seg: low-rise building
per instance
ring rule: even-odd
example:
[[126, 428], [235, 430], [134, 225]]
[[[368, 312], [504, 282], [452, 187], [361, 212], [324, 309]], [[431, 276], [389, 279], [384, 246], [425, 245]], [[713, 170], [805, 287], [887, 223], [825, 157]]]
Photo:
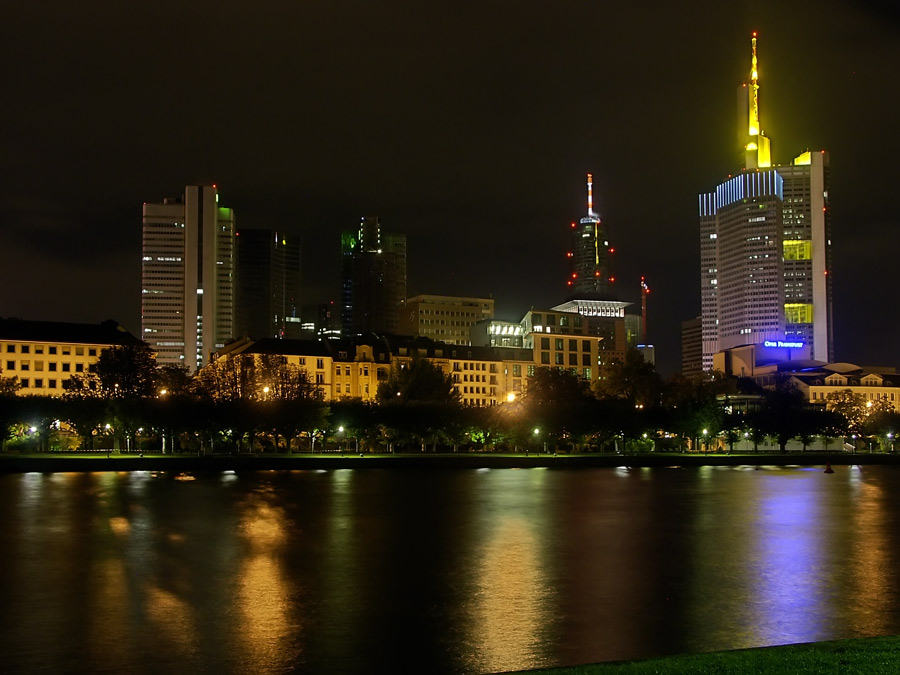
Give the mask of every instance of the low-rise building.
[[116, 346], [139, 346], [145, 344], [113, 320], [105, 321], [99, 324], [91, 324], [13, 319], [0, 319], [0, 356], [2, 360], [2, 373], [4, 377], [16, 377], [19, 383], [18, 395], [60, 396], [65, 392], [64, 383], [73, 376], [89, 372], [91, 366], [96, 363], [104, 349]]

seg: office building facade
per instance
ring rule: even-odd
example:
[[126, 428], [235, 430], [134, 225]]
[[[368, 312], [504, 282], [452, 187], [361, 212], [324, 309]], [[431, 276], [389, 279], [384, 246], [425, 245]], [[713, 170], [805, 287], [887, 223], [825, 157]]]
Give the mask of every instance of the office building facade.
[[430, 338], [435, 340], [458, 345], [472, 345], [470, 330], [479, 321], [492, 319], [494, 315], [494, 300], [490, 298], [480, 298], [428, 295], [420, 295], [406, 300], [400, 323], [399, 332], [404, 335]]
[[752, 39], [752, 61], [749, 81], [739, 89], [739, 136], [744, 167], [713, 190], [699, 196], [702, 360], [703, 370], [711, 370], [715, 353], [747, 344], [788, 345], [808, 352], [811, 358], [823, 361], [832, 360], [832, 325], [830, 265], [830, 227], [828, 209], [828, 154], [805, 152], [785, 166], [772, 165], [771, 140], [765, 136], [760, 125], [758, 67], [755, 33]]
[[234, 267], [234, 210], [218, 206], [218, 190], [214, 186], [187, 186], [182, 199], [167, 199], [160, 203], [145, 203], [143, 208], [142, 281], [142, 337], [157, 354], [157, 361], [162, 364], [181, 364], [193, 373], [208, 360], [209, 354], [220, 348], [233, 337], [235, 326]]
[[368, 332], [394, 334], [399, 333], [401, 314], [405, 305], [407, 284], [406, 235], [383, 234], [378, 217], [366, 217], [361, 219], [358, 230], [352, 233], [343, 233], [341, 240], [342, 302], [341, 310], [342, 330], [346, 337], [357, 336]]
[[299, 339], [301, 335], [300, 306], [301, 280], [301, 255], [299, 243], [271, 230], [242, 229], [235, 233], [236, 283], [236, 334], [243, 336]]

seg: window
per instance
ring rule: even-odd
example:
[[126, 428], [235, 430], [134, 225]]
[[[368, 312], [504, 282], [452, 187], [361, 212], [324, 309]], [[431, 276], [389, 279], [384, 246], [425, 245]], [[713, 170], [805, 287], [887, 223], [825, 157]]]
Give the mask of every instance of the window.
[[70, 364], [68, 363], [63, 363], [62, 366], [62, 372], [70, 372]]
[[350, 394], [351, 392], [351, 386], [348, 382], [346, 385], [345, 383], [345, 392], [346, 394]]
[[84, 365], [80, 363], [76, 363], [78, 364], [75, 364], [75, 369], [77, 373], [82, 373], [84, 369]]
[[76, 347], [75, 350], [75, 355], [78, 356], [83, 356], [84, 354], [84, 348], [82, 347]]
[[322, 373], [317, 373], [316, 376], [316, 384], [324, 384], [324, 374]]
[[71, 348], [67, 346], [63, 346], [62, 349], [62, 354], [65, 355], [70, 355], [71, 353]]
[[8, 360], [7, 362], [6, 360], [6, 370], [10, 371], [15, 370], [15, 361], [12, 361]]
[[571, 338], [568, 342], [568, 347], [570, 351], [577, 351], [578, 347], [577, 344], [577, 340]]
[[20, 366], [20, 370], [25, 371], [29, 371], [30, 369], [30, 361], [26, 360], [22, 360]]
[[56, 389], [57, 387], [57, 380], [55, 379], [52, 379], [48, 380], [48, 387], [51, 389]]
[[52, 372], [56, 372], [57, 370], [57, 363], [55, 362], [49, 362], [48, 365], [48, 370]]
[[564, 339], [560, 338], [556, 338], [555, 341], [555, 349], [560, 351], [564, 349]]
[[583, 377], [586, 379], [590, 380], [592, 376], [591, 369], [590, 367], [585, 367], [587, 368], [583, 368]]
[[6, 352], [9, 353], [15, 353], [15, 345], [13, 344], [7, 344], [6, 347]]
[[351, 374], [351, 369], [349, 365], [345, 367], [345, 375], [349, 377]]
[[58, 354], [57, 353], [57, 347], [55, 346], [52, 346], [48, 347], [48, 353], [52, 355]]
[[21, 353], [25, 354], [30, 353], [30, 346], [28, 345], [22, 345], [21, 348]]
[[561, 352], [557, 352], [555, 355], [555, 365], [559, 366], [564, 365], [564, 354]]
[[542, 316], [542, 315], [538, 313], [534, 313], [533, 315], [532, 313], [532, 324], [536, 325], [540, 325], [543, 323]]
[[541, 349], [548, 350], [550, 349], [550, 338], [546, 337], [542, 337], [540, 345]]
[[26, 388], [30, 387], [30, 380], [27, 378], [22, 378], [21, 380], [20, 378], [21, 386], [22, 388]]
[[521, 365], [519, 364], [514, 364], [513, 367], [513, 376], [516, 377], [521, 377]]
[[37, 377], [34, 381], [34, 387], [37, 388], [43, 388], [43, 379]]
[[306, 358], [304, 357], [300, 357], [299, 360], [299, 365], [301, 366], [305, 366], [306, 364]]
[[44, 353], [44, 349], [42, 345], [35, 345], [35, 349], [34, 353], [37, 354], [42, 354]]
[[585, 353], [583, 354], [582, 355], [582, 365], [587, 366], [591, 365], [591, 356], [589, 353]]
[[555, 314], [549, 314], [546, 318], [546, 324], [549, 326], [555, 326], [556, 324], [556, 318], [557, 318]]
[[44, 361], [40, 360], [42, 361], [35, 361], [35, 371], [43, 371], [44, 369]]
[[590, 352], [591, 350], [591, 341], [589, 340], [582, 340], [582, 351], [586, 352]]
[[571, 353], [570, 351], [569, 356], [569, 365], [572, 366], [577, 366], [578, 364], [578, 354], [576, 353]]
[[88, 351], [88, 355], [92, 357], [98, 356], [97, 355], [97, 349], [95, 348], [89, 348]]
[[368, 365], [365, 365], [363, 368], [363, 375], [366, 377], [370, 376], [369, 375], [369, 369]]
[[550, 356], [549, 352], [541, 352], [541, 364], [548, 365], [549, 365], [550, 361]]
[[322, 358], [318, 358], [317, 361], [317, 366], [316, 364], [317, 369], [323, 369], [324, 367], [324, 359]]
[[527, 368], [527, 376], [532, 378], [535, 374], [536, 367], [533, 365], [528, 365]]

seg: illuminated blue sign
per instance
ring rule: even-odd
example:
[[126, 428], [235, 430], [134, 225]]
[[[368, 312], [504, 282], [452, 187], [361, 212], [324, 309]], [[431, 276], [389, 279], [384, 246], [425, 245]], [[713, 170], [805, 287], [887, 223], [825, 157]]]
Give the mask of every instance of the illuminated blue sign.
[[805, 346], [803, 342], [783, 341], [764, 341], [764, 347], [781, 348], [795, 348], [799, 349]]

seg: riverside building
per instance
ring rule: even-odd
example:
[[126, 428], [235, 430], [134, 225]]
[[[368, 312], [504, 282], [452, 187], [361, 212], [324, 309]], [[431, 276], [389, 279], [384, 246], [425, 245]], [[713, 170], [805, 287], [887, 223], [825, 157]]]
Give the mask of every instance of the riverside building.
[[61, 396], [65, 390], [64, 383], [74, 375], [82, 375], [90, 371], [91, 366], [97, 362], [103, 350], [115, 346], [140, 346], [142, 342], [113, 320], [97, 324], [89, 324], [11, 319], [0, 319], [0, 357], [2, 361], [2, 374], [4, 378], [15, 377], [20, 385], [17, 395]]

